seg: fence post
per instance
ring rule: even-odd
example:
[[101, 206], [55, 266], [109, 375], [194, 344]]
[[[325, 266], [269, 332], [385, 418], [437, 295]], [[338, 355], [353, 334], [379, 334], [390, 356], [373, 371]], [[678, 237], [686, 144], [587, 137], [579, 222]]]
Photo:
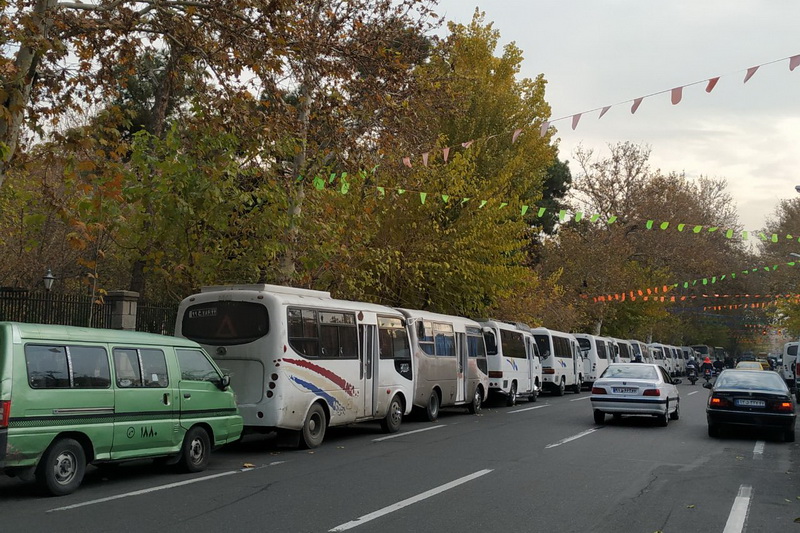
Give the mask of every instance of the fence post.
[[134, 291], [118, 290], [120, 291], [109, 291], [104, 300], [111, 306], [111, 328], [132, 331], [136, 330], [136, 322], [139, 293]]

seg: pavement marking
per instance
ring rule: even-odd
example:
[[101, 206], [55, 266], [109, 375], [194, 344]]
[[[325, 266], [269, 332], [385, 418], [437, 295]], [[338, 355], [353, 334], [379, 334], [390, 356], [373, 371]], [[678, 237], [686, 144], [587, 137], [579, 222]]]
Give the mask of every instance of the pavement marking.
[[416, 430], [409, 431], [400, 433], [396, 433], [391, 435], [375, 439], [373, 439], [373, 442], [378, 442], [390, 439], [404, 436], [440, 428], [446, 426], [446, 424], [438, 425]]
[[723, 533], [742, 533], [749, 513], [749, 509], [753, 490], [751, 486], [747, 485], [741, 485], [733, 504], [727, 521]]
[[354, 528], [398, 510], [463, 484], [492, 472], [492, 469], [485, 469], [455, 480], [425, 492], [383, 508], [377, 511], [370, 513], [350, 522], [344, 523], [328, 531], [335, 532], [345, 531]]
[[687, 396], [689, 396], [697, 393], [700, 391], [695, 391], [688, 393]]
[[248, 467], [237, 470], [225, 472], [184, 481], [172, 483], [108, 497], [84, 502], [48, 510], [46, 513], [70, 510], [91, 505], [97, 504], [124, 498], [142, 495], [168, 489], [174, 488], [236, 474], [260, 469], [285, 463], [287, 461], [278, 461], [258, 467]]
[[544, 408], [549, 406], [549, 404], [542, 404], [544, 405], [539, 405], [537, 406], [520, 409], [519, 409], [512, 411], [508, 411], [506, 412], [510, 414], [515, 413], [524, 412], [536, 409]]
[[593, 428], [570, 437], [561, 440], [555, 443], [547, 445], [545, 449], [553, 448], [572, 441], [582, 437], [590, 434], [598, 430], [600, 428]]
[[590, 396], [584, 396], [579, 398], [570, 400], [572, 402], [584, 400], [589, 399], [592, 397]]
[[753, 459], [762, 459], [765, 446], [765, 441], [757, 441], [754, 447], [753, 452]]

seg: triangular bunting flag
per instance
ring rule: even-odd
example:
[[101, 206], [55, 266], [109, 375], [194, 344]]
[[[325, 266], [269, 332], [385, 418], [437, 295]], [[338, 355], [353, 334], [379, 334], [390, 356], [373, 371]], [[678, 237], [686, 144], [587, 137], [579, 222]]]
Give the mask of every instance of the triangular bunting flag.
[[423, 165], [426, 167], [428, 166], [428, 161], [429, 153], [427, 152], [422, 154]]
[[598, 119], [602, 118], [608, 111], [609, 109], [610, 111], [611, 106], [604, 106], [599, 115]]
[[468, 148], [473, 144], [474, 140], [472, 140], [462, 143], [462, 147], [466, 149], [467, 148]]
[[518, 129], [516, 130], [515, 130], [512, 136], [512, 144], [514, 144], [518, 138], [521, 133], [522, 133], [522, 129]]
[[800, 66], [800, 55], [796, 55], [789, 58], [789, 70], [792, 71], [798, 66]]
[[718, 82], [720, 78], [719, 77], [715, 77], [710, 79], [709, 78], [705, 91], [708, 93], [712, 92], [712, 91]]
[[427, 193], [425, 192], [419, 192], [421, 204], [425, 204]]
[[402, 160], [403, 164], [409, 168], [412, 168], [412, 165], [409, 157], [404, 157]]
[[681, 101], [682, 97], [682, 91], [683, 87], [676, 87], [671, 90], [671, 101], [672, 105], [676, 105]]
[[450, 149], [449, 147], [446, 147], [442, 149], [442, 151], [444, 162], [447, 162], [448, 160], [449, 153]]
[[582, 114], [580, 113], [579, 113], [572, 116], [572, 129], [575, 130], [578, 124]]
[[760, 66], [754, 66], [756, 67], [751, 67], [748, 69], [744, 79], [743, 83], [747, 83], [748, 80], [755, 74], [759, 67]]
[[550, 122], [548, 121], [544, 121], [540, 128], [540, 137], [544, 137], [547, 132], [549, 128]]
[[633, 115], [637, 111], [643, 100], [643, 97], [639, 97], [633, 101], [633, 104], [631, 108], [631, 112]]

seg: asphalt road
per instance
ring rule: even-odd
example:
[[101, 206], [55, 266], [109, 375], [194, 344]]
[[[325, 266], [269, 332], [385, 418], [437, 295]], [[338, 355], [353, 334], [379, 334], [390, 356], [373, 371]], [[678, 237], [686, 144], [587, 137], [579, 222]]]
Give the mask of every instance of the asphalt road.
[[576, 532], [800, 532], [800, 444], [782, 442], [780, 436], [738, 431], [716, 440], [707, 436], [704, 408], [708, 392], [699, 385], [680, 384], [681, 418], [662, 429], [652, 418], [630, 417], [594, 424], [587, 392], [559, 397], [541, 396], [538, 402], [506, 407], [499, 402], [476, 417], [461, 409], [443, 409], [438, 423], [405, 419], [398, 434], [384, 435], [376, 422], [330, 430], [322, 446], [310, 452], [278, 448], [273, 437], [254, 435], [214, 453], [209, 469], [201, 474], [177, 474], [146, 461], [103, 470], [90, 467], [81, 489], [61, 498], [42, 497], [33, 484], [0, 476], [0, 530], [4, 532], [72, 531], [79, 532], [263, 532], [324, 532], [328, 531], [381, 532], [473, 531]]

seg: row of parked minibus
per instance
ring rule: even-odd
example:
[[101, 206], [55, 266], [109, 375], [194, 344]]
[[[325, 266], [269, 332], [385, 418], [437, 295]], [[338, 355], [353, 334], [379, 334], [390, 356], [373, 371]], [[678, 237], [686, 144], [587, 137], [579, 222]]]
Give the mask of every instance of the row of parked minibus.
[[490, 319], [476, 319], [334, 299], [326, 292], [269, 285], [211, 286], [183, 300], [178, 312], [176, 334], [197, 341], [213, 356], [219, 366], [229, 374], [246, 430], [276, 431], [286, 443], [316, 448], [322, 441], [327, 427], [378, 419], [387, 432], [397, 431], [403, 417], [415, 409], [435, 422], [441, 407], [464, 406], [475, 414], [490, 395], [502, 397], [509, 406], [521, 399], [535, 401], [542, 390], [560, 396], [567, 390], [577, 393], [597, 379], [610, 362], [643, 361], [661, 365], [673, 375], [682, 375], [692, 348], [564, 332]]

